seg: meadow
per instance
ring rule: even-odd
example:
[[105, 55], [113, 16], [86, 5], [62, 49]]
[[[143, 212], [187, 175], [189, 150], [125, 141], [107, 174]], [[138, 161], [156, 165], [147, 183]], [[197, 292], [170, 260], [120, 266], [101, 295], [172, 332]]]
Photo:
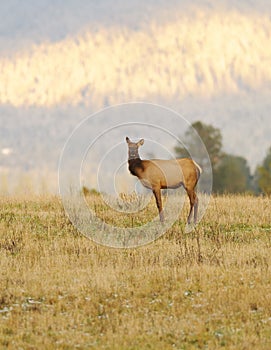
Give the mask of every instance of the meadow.
[[[31, 197], [0, 197], [0, 349], [188, 349], [271, 349], [271, 198], [245, 195], [226, 196], [213, 196], [203, 219], [192, 232], [186, 233], [184, 229], [185, 211], [171, 228], [160, 238], [148, 245], [131, 249], [115, 249], [95, 244], [76, 230], [65, 214], [60, 198], [51, 196]], [[125, 217], [124, 213], [115, 217], [121, 226]]]

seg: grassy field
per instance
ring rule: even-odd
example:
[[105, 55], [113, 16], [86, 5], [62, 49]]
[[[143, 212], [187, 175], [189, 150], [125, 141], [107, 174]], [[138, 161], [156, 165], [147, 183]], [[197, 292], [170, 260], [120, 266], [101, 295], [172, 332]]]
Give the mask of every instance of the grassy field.
[[271, 349], [271, 198], [246, 196], [223, 196], [212, 198], [204, 219], [193, 232], [184, 233], [185, 213], [181, 214], [180, 220], [162, 237], [149, 245], [133, 249], [116, 249], [99, 246], [77, 232], [66, 217], [59, 198], [55, 197], [17, 198], [0, 198], [0, 349], [171, 349]]

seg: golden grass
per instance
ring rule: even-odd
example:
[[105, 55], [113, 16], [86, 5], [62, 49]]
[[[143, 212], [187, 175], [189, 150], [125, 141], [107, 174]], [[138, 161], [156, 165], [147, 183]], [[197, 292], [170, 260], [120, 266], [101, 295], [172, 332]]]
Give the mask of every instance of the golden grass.
[[0, 268], [0, 348], [13, 349], [215, 349], [270, 349], [271, 345], [271, 204], [269, 198], [246, 196], [220, 196], [212, 199], [203, 221], [189, 234], [184, 233], [183, 214], [180, 219], [163, 237], [151, 244], [137, 249], [114, 249], [96, 245], [76, 231], [67, 219], [58, 197], [20, 198], [0, 198], [0, 247], [1, 251]]

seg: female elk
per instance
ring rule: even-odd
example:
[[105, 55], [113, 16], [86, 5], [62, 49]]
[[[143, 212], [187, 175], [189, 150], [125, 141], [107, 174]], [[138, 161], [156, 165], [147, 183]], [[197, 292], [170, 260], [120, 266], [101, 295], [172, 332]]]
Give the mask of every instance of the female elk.
[[185, 158], [168, 160], [155, 159], [149, 160], [141, 160], [139, 156], [138, 149], [144, 143], [143, 139], [135, 143], [131, 141], [127, 136], [126, 141], [128, 145], [128, 160], [129, 170], [133, 176], [137, 176], [143, 185], [144, 186], [152, 190], [156, 200], [157, 207], [159, 212], [160, 220], [162, 223], [164, 220], [164, 216], [162, 206], [161, 189], [175, 189], [181, 186], [185, 188], [190, 201], [190, 209], [187, 221], [190, 225], [193, 209], [194, 211], [194, 223], [197, 223], [198, 199], [195, 190], [198, 180], [202, 171], [200, 167], [196, 162], [189, 158]]

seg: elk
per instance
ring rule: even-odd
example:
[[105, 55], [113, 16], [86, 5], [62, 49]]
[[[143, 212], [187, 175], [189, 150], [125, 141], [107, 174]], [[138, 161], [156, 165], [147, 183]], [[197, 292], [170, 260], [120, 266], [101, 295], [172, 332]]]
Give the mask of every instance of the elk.
[[144, 187], [151, 189], [154, 195], [159, 214], [160, 220], [162, 223], [164, 221], [164, 217], [161, 194], [161, 189], [174, 189], [183, 186], [187, 193], [190, 203], [190, 211], [186, 222], [190, 225], [194, 210], [194, 223], [197, 223], [198, 199], [195, 189], [199, 178], [202, 171], [200, 167], [196, 162], [189, 158], [183, 158], [167, 160], [158, 159], [142, 160], [141, 159], [138, 152], [139, 147], [144, 144], [144, 138], [137, 142], [133, 142], [126, 136], [126, 141], [128, 145], [128, 168], [131, 174], [137, 177]]

